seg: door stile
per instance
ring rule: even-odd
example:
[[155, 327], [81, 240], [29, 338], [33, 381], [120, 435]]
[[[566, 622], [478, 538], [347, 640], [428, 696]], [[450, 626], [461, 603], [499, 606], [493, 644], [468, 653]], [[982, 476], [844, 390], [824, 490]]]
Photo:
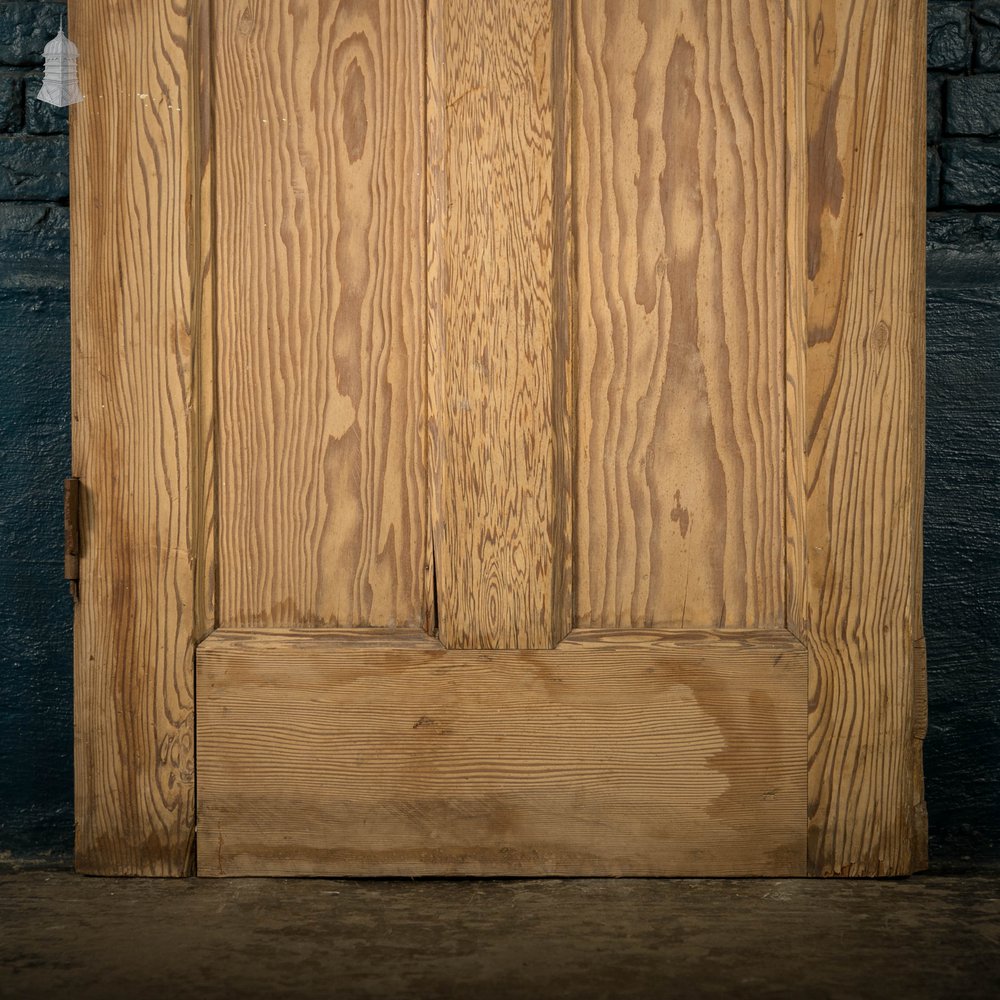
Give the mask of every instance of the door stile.
[[789, 154], [788, 576], [790, 628], [805, 641], [810, 653], [809, 738], [809, 871], [815, 875], [887, 876], [909, 873], [925, 862], [926, 821], [919, 764], [921, 681], [914, 645], [919, 634], [919, 583], [922, 365], [923, 165], [915, 151], [923, 149], [923, 107], [926, 4], [915, 0], [889, 5], [876, 1], [808, 0], [789, 4], [789, 50], [795, 67]]
[[164, 876], [190, 872], [194, 845], [194, 654], [199, 616], [210, 616], [196, 582], [202, 542], [200, 487], [197, 316], [199, 252], [190, 227], [201, 197], [196, 166], [193, 94], [198, 64], [193, 32], [203, 5], [95, 1], [71, 6], [71, 30], [82, 52], [79, 75], [87, 100], [72, 109], [71, 165], [73, 472], [82, 480], [80, 598], [74, 617], [75, 854], [77, 870], [90, 874]]

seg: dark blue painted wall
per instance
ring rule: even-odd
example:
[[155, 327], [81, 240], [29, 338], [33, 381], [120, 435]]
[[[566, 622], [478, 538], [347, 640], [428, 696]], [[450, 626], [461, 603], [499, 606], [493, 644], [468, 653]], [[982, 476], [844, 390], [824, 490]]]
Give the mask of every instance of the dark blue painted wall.
[[[1000, 307], [1000, 0], [930, 0], [928, 210], [928, 421], [925, 620], [929, 646], [930, 712], [926, 775], [933, 850], [938, 858], [996, 860], [1000, 855]], [[0, 0], [0, 421], [0, 652], [0, 856], [67, 852], [71, 843], [71, 687], [70, 606], [61, 577], [61, 481], [69, 469], [68, 238], [65, 115], [35, 103], [41, 47], [56, 30], [63, 3]]]
[[942, 858], [1000, 859], [1000, 0], [931, 1], [929, 7], [928, 237], [927, 484], [925, 527], [925, 620], [929, 658], [930, 725], [925, 751], [932, 848]]
[[25, 96], [38, 90], [42, 47], [57, 29], [65, 4], [33, 2], [0, 2], [0, 423], [0, 817], [0, 854], [64, 853], [71, 847], [72, 833], [72, 707], [70, 609], [62, 579], [60, 481], [69, 471], [69, 347], [68, 200], [66, 115]]

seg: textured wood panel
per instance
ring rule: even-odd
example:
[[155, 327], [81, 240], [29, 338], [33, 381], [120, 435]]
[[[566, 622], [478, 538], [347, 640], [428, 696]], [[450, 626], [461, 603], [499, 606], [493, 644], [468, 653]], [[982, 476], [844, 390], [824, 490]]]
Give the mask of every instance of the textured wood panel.
[[423, 9], [418, 0], [342, 0], [338, 2], [248, 4], [222, 0], [213, 4], [218, 363], [220, 622], [225, 625], [415, 625], [425, 616], [424, 315], [424, 94]]
[[416, 634], [388, 647], [332, 635], [218, 632], [199, 647], [199, 874], [502, 875], [557, 874], [803, 874], [805, 861], [806, 654], [798, 642], [785, 633], [574, 633], [555, 651], [450, 651]]
[[436, 0], [430, 4], [429, 89], [431, 272], [429, 317], [434, 549], [440, 635], [446, 646], [473, 648], [550, 647], [569, 631], [571, 609], [568, 594], [569, 522], [568, 403], [569, 336], [557, 305], [566, 298], [566, 177], [568, 38], [562, 5], [547, 0]]
[[809, 0], [793, 20], [792, 50], [801, 61], [805, 87], [798, 147], [792, 149], [791, 200], [800, 216], [791, 228], [793, 280], [803, 287], [799, 325], [793, 329], [789, 351], [801, 354], [790, 362], [790, 453], [801, 453], [801, 489], [793, 491], [790, 509], [791, 623], [811, 651], [809, 853], [812, 874], [887, 875], [906, 873], [923, 862], [924, 820], [915, 737], [917, 601], [921, 467], [923, 295], [923, 141], [925, 4], [917, 0], [888, 4], [872, 0]]
[[72, 33], [81, 50], [80, 75], [86, 100], [73, 109], [72, 177], [73, 471], [82, 480], [80, 597], [75, 620], [75, 774], [76, 862], [78, 870], [93, 874], [183, 875], [191, 868], [194, 831], [194, 708], [195, 570], [202, 537], [204, 508], [196, 482], [200, 444], [192, 407], [195, 391], [195, 281], [203, 252], [188, 227], [198, 192], [194, 132], [199, 59], [188, 30], [200, 16], [199, 3], [148, 4], [134, 0], [95, 0], [73, 6]]
[[689, 627], [779, 626], [784, 623], [783, 483], [784, 225], [784, 11], [781, 2], [583, 0], [575, 5], [576, 110], [573, 133], [578, 319], [575, 598], [577, 625]]

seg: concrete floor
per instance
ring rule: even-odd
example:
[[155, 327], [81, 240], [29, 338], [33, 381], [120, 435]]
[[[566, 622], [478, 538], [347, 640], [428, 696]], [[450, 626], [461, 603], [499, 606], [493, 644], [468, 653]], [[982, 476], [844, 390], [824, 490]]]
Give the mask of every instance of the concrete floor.
[[329, 997], [334, 998], [664, 998], [673, 997], [960, 998], [1000, 996], [1000, 880], [995, 873], [926, 876], [881, 882], [730, 880], [351, 881], [345, 880], [109, 880], [78, 877], [66, 871], [9, 870], [0, 873], [0, 997], [143, 998]]

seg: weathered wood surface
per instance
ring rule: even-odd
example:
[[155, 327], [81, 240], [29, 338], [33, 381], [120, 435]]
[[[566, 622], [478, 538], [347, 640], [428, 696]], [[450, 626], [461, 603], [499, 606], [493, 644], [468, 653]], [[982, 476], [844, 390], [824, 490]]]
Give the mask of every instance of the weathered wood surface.
[[424, 16], [419, 1], [342, 2], [315, 4], [213, 4], [217, 300], [219, 621], [227, 627], [417, 625], [425, 617], [424, 308]]
[[194, 272], [198, 255], [189, 228], [196, 188], [190, 107], [197, 91], [198, 58], [189, 47], [189, 18], [197, 17], [197, 3], [151, 4], [133, 0], [93, 0], [72, 5], [72, 33], [81, 50], [80, 77], [86, 100], [73, 109], [72, 178], [73, 471], [82, 481], [80, 587], [75, 622], [75, 800], [77, 869], [92, 874], [180, 875], [189, 871], [194, 847], [194, 724], [195, 568], [205, 512], [193, 479], [199, 462], [194, 419]]
[[576, 101], [573, 134], [574, 221], [577, 239], [576, 494], [575, 601], [579, 626], [778, 627], [784, 624], [783, 478], [784, 246], [784, 11], [781, 3], [636, 2], [632, 0], [585, 0], [574, 5]]
[[431, 280], [429, 309], [430, 427], [433, 462], [433, 523], [439, 635], [446, 646], [466, 648], [546, 648], [558, 642], [571, 628], [568, 561], [571, 541], [569, 446], [569, 344], [566, 309], [559, 311], [566, 266], [566, 180], [568, 33], [562, 5], [546, 0], [431, 0], [429, 23], [429, 119]]
[[[784, 49], [776, 18], [780, 5], [431, 1], [242, 6], [188, 1], [155, 12], [131, 0], [78, 7], [72, 29], [88, 58], [80, 64], [87, 101], [73, 112], [74, 473], [82, 482], [80, 605], [76, 628], [77, 860], [81, 871], [183, 874], [191, 866], [194, 818], [193, 643], [221, 620], [259, 632], [219, 632], [203, 643], [199, 778], [205, 795], [202, 870], [371, 873], [900, 874], [925, 863], [925, 815], [919, 761], [925, 714], [920, 621], [922, 4], [805, 0], [790, 4]], [[621, 630], [574, 632], [556, 650], [467, 651], [445, 648], [425, 635], [437, 582], [444, 646], [550, 646], [569, 629], [574, 600], [582, 622]], [[787, 472], [784, 498], [787, 625], [780, 586], [781, 473], [776, 442], [784, 393]], [[664, 637], [639, 625], [767, 626]], [[785, 388], [768, 377], [785, 333]], [[780, 304], [780, 231], [787, 232], [785, 305]], [[332, 636], [317, 625], [380, 626]], [[676, 489], [657, 478], [660, 469], [685, 477]]]
[[198, 650], [199, 766], [199, 874], [501, 875], [804, 874], [806, 653], [788, 633], [634, 633], [574, 632], [554, 651], [448, 651], [426, 636], [411, 635], [395, 646], [358, 643], [354, 635], [216, 632]]
[[808, 0], [803, 9], [793, 4], [790, 43], [801, 94], [790, 157], [790, 295], [789, 382], [789, 622], [810, 650], [810, 722], [809, 867], [817, 875], [889, 875], [907, 873], [924, 862], [925, 824], [914, 719], [919, 697], [914, 641], [920, 636], [919, 613], [923, 302], [923, 141], [925, 4], [918, 0], [887, 4], [872, 0]]

